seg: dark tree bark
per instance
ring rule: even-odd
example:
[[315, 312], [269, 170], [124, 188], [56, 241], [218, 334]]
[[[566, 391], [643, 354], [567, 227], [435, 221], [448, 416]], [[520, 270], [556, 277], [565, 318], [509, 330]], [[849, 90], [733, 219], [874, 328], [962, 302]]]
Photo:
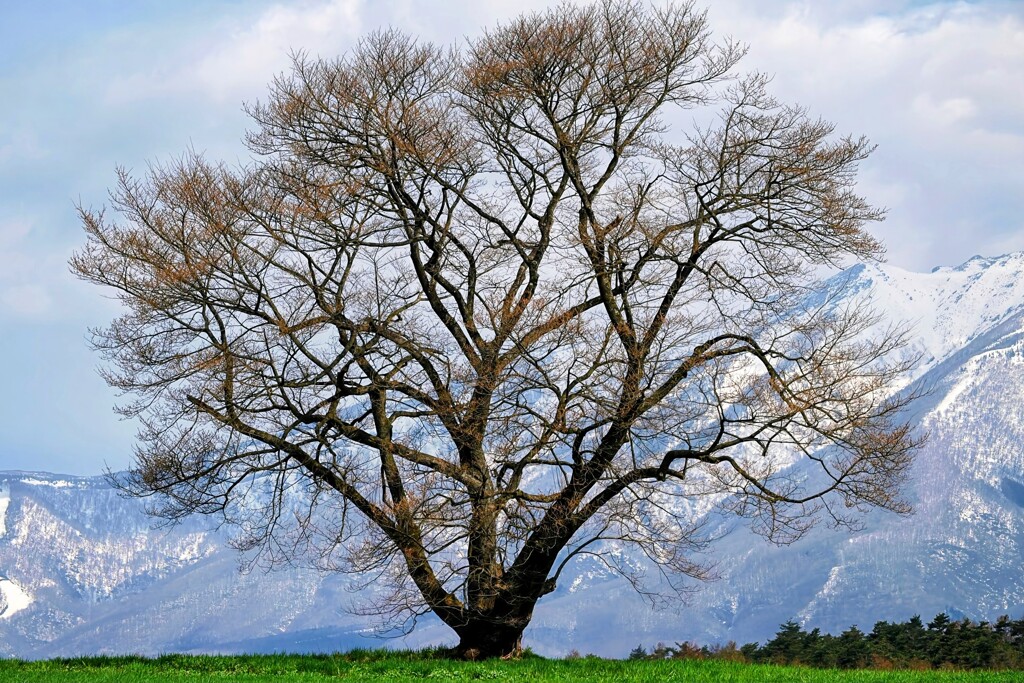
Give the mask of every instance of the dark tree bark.
[[[455, 50], [417, 42], [395, 32], [373, 34], [342, 60], [296, 59], [292, 73], [273, 82], [267, 101], [250, 107], [252, 163], [233, 169], [191, 155], [136, 178], [124, 171], [111, 199], [117, 217], [82, 208], [88, 243], [70, 262], [80, 277], [116, 291], [126, 311], [93, 337], [108, 361], [107, 380], [134, 399], [120, 408], [142, 424], [133, 470], [114, 480], [132, 495], [153, 496], [154, 512], [173, 519], [192, 513], [216, 514], [238, 525], [237, 545], [272, 563], [306, 556], [374, 583], [381, 597], [367, 608], [400, 627], [431, 610], [459, 635], [462, 657], [514, 656], [538, 599], [554, 589], [564, 567], [583, 554], [606, 558], [609, 541], [636, 546], [669, 576], [703, 577], [707, 568], [692, 558], [708, 542], [700, 527], [712, 507], [749, 517], [754, 529], [775, 541], [792, 541], [820, 517], [843, 523], [851, 507], [907, 508], [896, 494], [916, 444], [898, 413], [907, 399], [893, 385], [906, 369], [901, 331], [880, 329], [869, 311], [838, 305], [836, 295], [812, 296], [821, 267], [882, 256], [865, 226], [883, 216], [854, 192], [855, 169], [872, 149], [864, 139], [834, 137], [832, 126], [768, 96], [764, 77], [730, 77], [744, 49], [712, 41], [704, 15], [688, 4], [662, 9], [609, 0], [582, 9], [567, 5], [514, 20]], [[670, 145], [665, 113], [698, 108], [721, 111], [716, 124], [694, 130], [684, 145]]]

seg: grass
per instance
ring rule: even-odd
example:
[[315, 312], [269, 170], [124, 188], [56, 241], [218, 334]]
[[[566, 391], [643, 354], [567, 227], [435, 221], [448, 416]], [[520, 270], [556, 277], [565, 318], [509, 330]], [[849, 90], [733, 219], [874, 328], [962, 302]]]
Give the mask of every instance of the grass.
[[690, 682], [697, 683], [751, 683], [764, 681], [782, 683], [890, 683], [945, 682], [949, 683], [1020, 682], [1022, 672], [890, 671], [843, 671], [741, 664], [716, 661], [629, 661], [596, 659], [550, 660], [537, 657], [514, 661], [459, 662], [441, 659], [431, 652], [355, 651], [337, 655], [289, 655], [211, 656], [169, 655], [151, 659], [133, 656], [65, 659], [38, 661], [0, 660], [0, 682], [37, 683], [56, 681], [74, 683], [145, 683], [191, 681], [293, 683], [309, 681], [383, 682], [392, 681], [524, 681], [530, 683], [577, 681], [612, 683]]

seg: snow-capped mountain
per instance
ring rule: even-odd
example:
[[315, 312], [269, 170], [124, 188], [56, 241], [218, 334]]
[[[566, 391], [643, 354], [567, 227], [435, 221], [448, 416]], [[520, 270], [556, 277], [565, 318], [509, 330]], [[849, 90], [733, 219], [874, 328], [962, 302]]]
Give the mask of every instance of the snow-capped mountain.
[[[819, 528], [792, 546], [775, 547], [738, 527], [716, 544], [707, 559], [717, 564], [721, 579], [701, 585], [678, 609], [653, 610], [627, 583], [596, 562], [579, 564], [538, 607], [526, 642], [541, 654], [562, 655], [571, 649], [621, 657], [639, 643], [692, 640], [702, 643], [765, 640], [788, 618], [835, 633], [854, 623], [868, 631], [876, 620], [904, 620], [917, 613], [930, 617], [941, 611], [982, 620], [1004, 613], [1024, 617], [1024, 334], [1024, 253], [996, 258], [974, 258], [961, 266], [916, 274], [887, 265], [858, 265], [827, 281], [825, 289], [871, 305], [888, 320], [914, 325], [914, 347], [923, 359], [907, 382], [928, 391], [912, 405], [913, 416], [930, 438], [918, 456], [906, 494], [916, 509], [909, 518], [875, 511], [865, 517], [863, 529], [854, 533]], [[210, 519], [195, 518], [171, 528], [154, 528], [140, 501], [120, 499], [103, 479], [0, 472], [0, 656], [38, 657], [107, 652], [331, 650], [381, 645], [363, 636], [374, 624], [345, 610], [360, 602], [343, 577], [302, 568], [243, 572], [224, 532], [209, 529]], [[452, 641], [446, 628], [428, 619], [403, 645]]]

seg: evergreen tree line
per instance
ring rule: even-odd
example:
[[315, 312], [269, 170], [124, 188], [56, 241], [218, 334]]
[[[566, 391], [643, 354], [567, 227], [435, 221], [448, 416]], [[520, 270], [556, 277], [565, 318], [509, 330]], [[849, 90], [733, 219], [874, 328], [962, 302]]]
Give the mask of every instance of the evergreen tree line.
[[1011, 620], [1006, 614], [993, 622], [952, 619], [943, 612], [926, 625], [918, 615], [903, 623], [877, 622], [867, 635], [854, 625], [837, 636], [822, 633], [816, 628], [808, 632], [792, 619], [781, 625], [774, 638], [763, 645], [751, 643], [738, 647], [733, 641], [725, 645], [700, 646], [687, 642], [670, 646], [660, 643], [650, 652], [639, 646], [630, 653], [630, 659], [714, 659], [754, 663], [850, 669], [864, 668], [887, 669], [1009, 669], [1024, 670], [1024, 619]]

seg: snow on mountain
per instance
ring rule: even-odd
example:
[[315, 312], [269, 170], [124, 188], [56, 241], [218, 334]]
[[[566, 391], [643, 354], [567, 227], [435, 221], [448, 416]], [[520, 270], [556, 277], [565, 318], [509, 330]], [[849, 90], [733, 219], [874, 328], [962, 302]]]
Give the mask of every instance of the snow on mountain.
[[[563, 576], [558, 589], [540, 602], [525, 639], [540, 654], [561, 655], [572, 649], [622, 657], [635, 645], [686, 640], [709, 642], [766, 640], [787, 618], [834, 633], [856, 624], [868, 631], [876, 620], [904, 620], [915, 614], [990, 619], [1003, 613], [1024, 617], [1024, 349], [1024, 253], [974, 259], [958, 267], [914, 274], [889, 265], [858, 265], [827, 281], [825, 291], [857, 305], [869, 305], [890, 321], [913, 325], [913, 346], [923, 359], [907, 383], [925, 392], [911, 407], [912, 417], [930, 437], [918, 457], [906, 493], [916, 509], [911, 517], [871, 511], [858, 532], [837, 532], [821, 526], [793, 546], [774, 547], [731, 520], [721, 519], [723, 536], [706, 559], [716, 564], [721, 579], [698, 585], [690, 596], [656, 611], [624, 581], [597, 560], [582, 560]], [[103, 479], [0, 472], [0, 655], [31, 657], [116, 652], [330, 650], [381, 645], [366, 635], [374, 623], [346, 611], [366, 594], [353, 594], [350, 579], [298, 566], [282, 570], [239, 572], [239, 556], [226, 545], [226, 536], [200, 517], [169, 528], [154, 528], [140, 501], [120, 498]], [[453, 641], [450, 631], [428, 617], [402, 646]], [[643, 570], [643, 559], [624, 553], [619, 559]]]
[[958, 267], [938, 267], [927, 273], [916, 273], [885, 264], [860, 264], [829, 280], [825, 287], [848, 292], [852, 296], [861, 297], [880, 313], [884, 320], [909, 323], [913, 329], [913, 347], [923, 354], [915, 376], [922, 375], [955, 352], [962, 350], [975, 339], [1024, 307], [1024, 251], [995, 258], [974, 257]]
[[10, 501], [10, 497], [9, 490], [2, 484], [0, 484], [0, 539], [6, 534], [6, 516]]
[[27, 608], [33, 601], [32, 596], [25, 592], [19, 585], [8, 579], [0, 579], [0, 620], [11, 618], [13, 615]]

